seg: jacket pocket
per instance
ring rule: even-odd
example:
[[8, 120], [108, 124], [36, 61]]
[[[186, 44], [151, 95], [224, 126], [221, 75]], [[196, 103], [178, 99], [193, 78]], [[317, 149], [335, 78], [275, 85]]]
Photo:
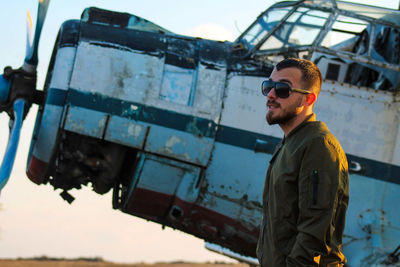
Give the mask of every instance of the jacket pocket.
[[276, 235], [274, 238], [274, 242], [276, 247], [279, 251], [285, 255], [288, 255], [292, 249], [297, 235], [296, 226], [292, 224], [288, 221], [287, 220], [283, 220], [278, 223], [275, 224], [276, 230]]
[[328, 172], [324, 171], [317, 170], [313, 170], [310, 175], [308, 180], [309, 186], [309, 191], [308, 201], [310, 209], [327, 209], [331, 208], [334, 202], [337, 188], [338, 184], [337, 178], [330, 176]]

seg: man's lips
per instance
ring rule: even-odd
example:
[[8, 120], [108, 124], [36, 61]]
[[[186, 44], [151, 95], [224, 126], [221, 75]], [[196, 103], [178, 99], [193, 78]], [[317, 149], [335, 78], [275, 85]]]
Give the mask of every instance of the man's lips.
[[272, 101], [268, 101], [267, 104], [267, 108], [270, 110], [275, 109], [280, 107], [280, 104], [276, 102]]

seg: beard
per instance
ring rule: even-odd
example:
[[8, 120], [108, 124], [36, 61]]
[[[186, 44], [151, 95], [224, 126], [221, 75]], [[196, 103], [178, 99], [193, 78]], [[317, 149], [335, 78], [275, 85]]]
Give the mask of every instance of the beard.
[[278, 124], [286, 124], [293, 120], [298, 114], [298, 110], [297, 108], [301, 106], [302, 101], [300, 97], [296, 102], [284, 109], [282, 109], [280, 104], [272, 100], [268, 101], [268, 104], [272, 104], [281, 109], [281, 111], [282, 111], [280, 115], [274, 116], [273, 112], [269, 111], [267, 112], [266, 119], [269, 125]]

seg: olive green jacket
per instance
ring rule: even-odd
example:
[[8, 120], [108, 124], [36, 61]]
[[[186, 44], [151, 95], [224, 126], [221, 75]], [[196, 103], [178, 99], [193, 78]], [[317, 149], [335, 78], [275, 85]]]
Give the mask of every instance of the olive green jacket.
[[338, 141], [329, 131], [327, 127], [323, 122], [315, 121], [315, 115], [313, 114], [284, 138], [274, 152], [267, 173], [263, 196], [263, 218], [260, 228], [260, 234], [257, 249], [257, 255], [262, 267], [301, 266], [341, 266], [346, 260], [341, 251], [342, 236], [345, 225], [345, 214], [347, 209], [349, 196], [348, 185], [348, 165], [346, 156]]

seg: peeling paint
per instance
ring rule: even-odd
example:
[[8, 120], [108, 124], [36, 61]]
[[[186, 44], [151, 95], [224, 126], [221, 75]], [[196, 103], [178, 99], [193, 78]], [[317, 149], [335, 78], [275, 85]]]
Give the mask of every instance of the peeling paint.
[[182, 145], [185, 146], [187, 145], [183, 142], [182, 141], [179, 137], [175, 136], [171, 136], [166, 142], [165, 144], [167, 148], [170, 148], [179, 143], [180, 143], [184, 144]]
[[142, 131], [143, 130], [141, 126], [130, 124], [128, 127], [128, 131], [127, 131], [130, 136], [133, 136], [137, 138], [139, 137]]
[[200, 138], [203, 136], [203, 135], [200, 129], [199, 130], [196, 124], [196, 120], [197, 121], [195, 117], [191, 122], [187, 124], [186, 128], [186, 132], [187, 131], [195, 135]]

